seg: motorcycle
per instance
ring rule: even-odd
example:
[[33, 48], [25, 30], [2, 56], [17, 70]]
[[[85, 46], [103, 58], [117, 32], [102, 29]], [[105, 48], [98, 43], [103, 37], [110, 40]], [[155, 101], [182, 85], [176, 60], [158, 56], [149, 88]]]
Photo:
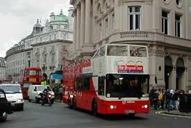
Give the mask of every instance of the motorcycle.
[[41, 93], [41, 103], [42, 107], [44, 104], [48, 104], [49, 106], [53, 106], [52, 105], [54, 102], [55, 97], [53, 92], [48, 92], [44, 93]]

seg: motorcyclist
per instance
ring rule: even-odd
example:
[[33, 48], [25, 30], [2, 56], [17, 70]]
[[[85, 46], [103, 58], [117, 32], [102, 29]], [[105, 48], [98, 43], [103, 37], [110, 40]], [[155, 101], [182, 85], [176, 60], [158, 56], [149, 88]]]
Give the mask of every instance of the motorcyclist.
[[50, 90], [51, 91], [50, 87], [49, 86], [43, 90], [43, 93], [47, 94]]
[[42, 99], [45, 100], [43, 99], [47, 97], [45, 96], [47, 96], [49, 91], [51, 91], [50, 87], [49, 86], [43, 90], [43, 95]]
[[[42, 101], [41, 105], [42, 104], [43, 105], [48, 102], [50, 106], [53, 104], [54, 100], [53, 98], [52, 100], [52, 96], [50, 97], [48, 98], [48, 96], [50, 96], [50, 92], [52, 91], [50, 87], [49, 86], [43, 90]], [[51, 100], [49, 99], [50, 98], [51, 98]]]

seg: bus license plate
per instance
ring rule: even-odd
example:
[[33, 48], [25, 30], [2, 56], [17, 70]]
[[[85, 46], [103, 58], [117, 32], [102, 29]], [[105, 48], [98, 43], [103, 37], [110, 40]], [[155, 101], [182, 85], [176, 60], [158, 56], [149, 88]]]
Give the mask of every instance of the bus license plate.
[[126, 110], [125, 113], [127, 114], [134, 113], [134, 110]]

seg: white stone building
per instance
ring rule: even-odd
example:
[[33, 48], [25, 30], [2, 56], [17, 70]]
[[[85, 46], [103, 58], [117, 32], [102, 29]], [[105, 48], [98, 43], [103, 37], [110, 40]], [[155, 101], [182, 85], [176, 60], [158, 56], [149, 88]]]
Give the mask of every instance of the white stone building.
[[73, 8], [71, 7], [68, 12], [69, 12], [69, 15], [67, 16], [63, 14], [62, 9], [60, 13], [61, 14], [56, 15], [53, 13], [51, 13], [49, 22], [48, 19], [44, 27], [37, 19], [37, 23], [34, 25], [32, 33], [30, 35], [23, 39], [17, 44], [16, 44], [6, 52], [6, 59], [7, 65], [6, 76], [14, 78], [15, 82], [18, 79], [21, 73], [25, 67], [40, 67], [44, 73], [48, 76], [53, 72], [60, 70], [62, 70], [62, 58], [65, 56], [70, 56], [72, 42], [73, 40], [73, 18], [72, 16]]
[[156, 85], [159, 87], [163, 87], [171, 89], [185, 89], [191, 88], [191, 16], [191, 0], [70, 0], [70, 4], [72, 4], [75, 9], [73, 13], [75, 21], [74, 20], [75, 31], [74, 42], [75, 46], [73, 48], [75, 52], [73, 53], [74, 57], [84, 57], [91, 56], [94, 49], [99, 46], [106, 43], [117, 43], [140, 44], [145, 45], [149, 47], [150, 71], [150, 85]]

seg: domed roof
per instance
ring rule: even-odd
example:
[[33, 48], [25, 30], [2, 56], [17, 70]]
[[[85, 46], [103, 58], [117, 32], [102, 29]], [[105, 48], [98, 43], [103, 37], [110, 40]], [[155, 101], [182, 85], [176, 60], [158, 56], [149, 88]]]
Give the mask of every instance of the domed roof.
[[55, 15], [54, 17], [55, 18], [50, 21], [51, 22], [67, 22], [67, 24], [69, 20], [67, 16], [63, 14], [63, 13], [62, 9], [59, 15]]
[[43, 26], [39, 23], [39, 19], [37, 19], [37, 23], [32, 27], [35, 28], [42, 28]]

